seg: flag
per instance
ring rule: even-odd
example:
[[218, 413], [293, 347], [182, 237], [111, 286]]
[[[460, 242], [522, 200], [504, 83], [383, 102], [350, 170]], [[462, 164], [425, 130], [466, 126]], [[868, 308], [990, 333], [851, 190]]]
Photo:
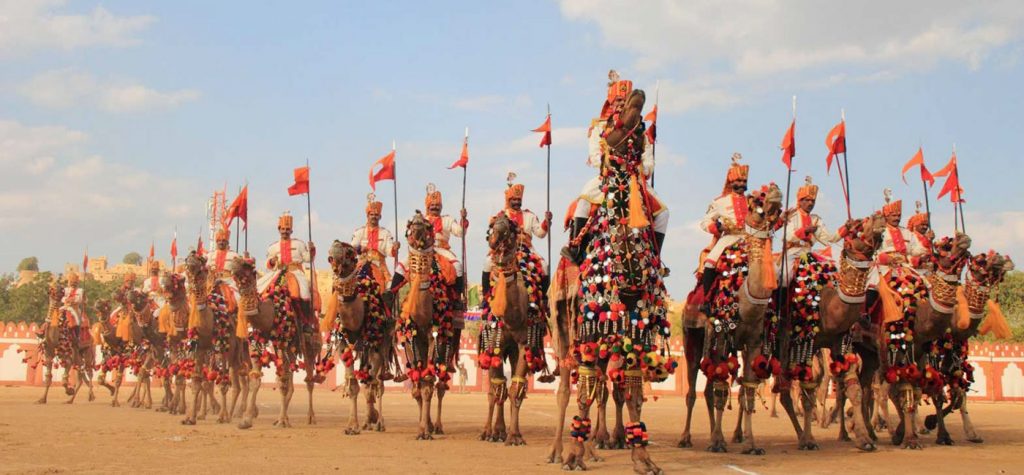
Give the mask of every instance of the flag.
[[151, 246], [149, 252], [149, 261], [153, 261], [155, 257], [155, 243], [151, 242]]
[[828, 134], [825, 143], [829, 153], [826, 158], [827, 162], [827, 173], [829, 172], [833, 161], [837, 154], [846, 152], [845, 131], [845, 121], [842, 121], [832, 128]]
[[468, 137], [465, 138], [459, 159], [450, 166], [449, 169], [453, 169], [459, 167], [466, 168], [469, 159], [468, 144]]
[[309, 167], [305, 166], [294, 169], [294, 184], [288, 188], [288, 194], [291, 196], [309, 193]]
[[226, 221], [225, 227], [230, 227], [234, 219], [237, 218], [241, 220], [243, 224], [243, 229], [247, 229], [247, 185], [242, 188], [242, 189], [236, 198], [229, 207], [225, 217]]
[[[370, 187], [375, 191], [375, 186], [377, 182], [385, 180], [395, 180], [396, 176], [395, 163], [395, 149], [374, 163], [371, 167], [369, 178]], [[380, 164], [380, 168], [375, 172], [377, 168]]]
[[172, 262], [175, 261], [178, 254], [178, 251], [176, 241], [176, 231], [175, 234], [171, 244], [170, 250], [170, 254], [172, 258]]
[[926, 167], [924, 163], [921, 163], [920, 168], [920, 172], [922, 181], [927, 182], [929, 187], [933, 187], [935, 183], [935, 178]]
[[534, 132], [542, 133], [544, 134], [540, 143], [538, 147], [550, 146], [552, 142], [551, 137], [551, 116], [549, 113], [544, 123], [537, 128], [532, 130]]
[[88, 262], [89, 260], [87, 250], [84, 253], [82, 267], [82, 272], [83, 274], [87, 273], [88, 266]]
[[955, 170], [957, 166], [957, 158], [954, 152], [948, 163], [941, 169], [934, 173], [934, 177], [945, 177]]
[[644, 117], [644, 121], [650, 122], [650, 125], [646, 131], [646, 135], [648, 140], [652, 144], [656, 142], [656, 124], [657, 120], [658, 108], [657, 104], [655, 104], [651, 111]]
[[205, 254], [204, 250], [203, 243], [201, 236], [198, 239], [196, 254], [201, 257]]
[[795, 119], [794, 119], [784, 136], [780, 146], [783, 151], [782, 162], [787, 166], [787, 170], [791, 170], [792, 160], [795, 155], [795, 139], [794, 135], [795, 129]]
[[947, 194], [950, 194], [950, 201], [956, 203], [962, 198], [960, 197], [962, 190], [959, 185], [957, 174], [955, 172], [949, 174], [938, 196], [939, 200], [940, 199]]
[[905, 174], [915, 166], [919, 166], [920, 168], [921, 178], [923, 182], [929, 183], [929, 186], [934, 186], [934, 178], [925, 166], [923, 155], [923, 150], [919, 146], [919, 149], [915, 155], [904, 165], [901, 174], [901, 176], [905, 184], [907, 183], [905, 176]]

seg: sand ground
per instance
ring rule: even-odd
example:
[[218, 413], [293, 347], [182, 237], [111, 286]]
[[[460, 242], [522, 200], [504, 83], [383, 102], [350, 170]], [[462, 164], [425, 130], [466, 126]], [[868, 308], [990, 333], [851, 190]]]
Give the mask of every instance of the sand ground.
[[[445, 399], [444, 426], [446, 433], [432, 441], [415, 441], [417, 408], [409, 394], [388, 392], [384, 397], [386, 431], [347, 436], [342, 432], [349, 413], [350, 403], [338, 393], [318, 389], [314, 394], [318, 425], [306, 426], [305, 394], [297, 391], [291, 410], [292, 429], [281, 429], [271, 426], [279, 405], [279, 393], [265, 388], [260, 395], [261, 415], [251, 430], [243, 431], [230, 424], [217, 424], [212, 416], [194, 426], [180, 426], [179, 417], [148, 410], [110, 407], [108, 394], [102, 388], [96, 401], [66, 405], [59, 387], [54, 388], [48, 405], [35, 405], [42, 389], [33, 387], [0, 387], [0, 473], [324, 473], [561, 473], [558, 466], [544, 463], [553, 437], [552, 421], [557, 413], [552, 395], [531, 395], [524, 404], [522, 425], [527, 446], [511, 447], [477, 440], [486, 412], [484, 394], [448, 394]], [[949, 420], [956, 446], [934, 446], [934, 435], [924, 435], [925, 449], [915, 452], [891, 446], [883, 435], [876, 453], [863, 453], [836, 439], [837, 427], [814, 430], [823, 450], [808, 453], [796, 450], [792, 429], [785, 420], [770, 418], [764, 409], [754, 415], [755, 437], [768, 454], [762, 457], [739, 455], [734, 448], [729, 454], [706, 453], [708, 420], [705, 410], [695, 410], [694, 449], [675, 448], [682, 426], [685, 402], [679, 397], [664, 397], [645, 405], [644, 415], [651, 432], [651, 456], [668, 473], [930, 473], [960, 473], [983, 474], [1024, 473], [1024, 405], [973, 403], [972, 416], [985, 443], [975, 445], [964, 440], [958, 416]], [[589, 463], [594, 473], [630, 473], [629, 451], [601, 451], [604, 461]], [[730, 433], [736, 418], [735, 409], [726, 415]]]

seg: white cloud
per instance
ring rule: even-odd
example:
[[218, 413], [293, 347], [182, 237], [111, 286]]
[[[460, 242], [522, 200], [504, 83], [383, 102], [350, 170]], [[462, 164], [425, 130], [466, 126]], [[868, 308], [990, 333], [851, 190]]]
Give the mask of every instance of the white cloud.
[[5, 120], [0, 120], [0, 163], [5, 167], [11, 167], [34, 174], [38, 174], [48, 170], [55, 162], [54, 154], [74, 147], [86, 141], [88, 137], [85, 133], [60, 126], [45, 126], [37, 127], [27, 126], [15, 121]]
[[532, 106], [532, 101], [528, 95], [524, 94], [520, 94], [513, 97], [500, 95], [489, 94], [479, 96], [455, 99], [454, 106], [458, 109], [472, 111], [483, 112], [496, 111], [511, 108], [520, 109]]
[[199, 98], [199, 92], [191, 89], [184, 89], [164, 92], [155, 90], [128, 80], [101, 80], [90, 74], [70, 69], [62, 69], [42, 73], [32, 78], [19, 88], [19, 92], [35, 104], [49, 108], [64, 109], [82, 105], [94, 107], [110, 112], [121, 113], [138, 112], [151, 109], [168, 109]]
[[[675, 113], [706, 106], [731, 106], [747, 96], [774, 87], [801, 85], [808, 81], [819, 87], [849, 79], [870, 80], [890, 79], [906, 73], [925, 71], [943, 62], [959, 64], [973, 71], [984, 66], [989, 58], [1020, 44], [1024, 28], [1024, 10], [1017, 1], [964, 2], [953, 0], [870, 1], [860, 2], [793, 0], [688, 1], [656, 0], [637, 2], [626, 0], [560, 0], [562, 14], [568, 19], [596, 24], [606, 48], [631, 53], [633, 73], [687, 77], [687, 81], [675, 85], [679, 94], [664, 94], [665, 109]], [[1004, 62], [1014, 55], [1001, 55]]]
[[124, 47], [139, 43], [138, 35], [152, 24], [157, 18], [148, 15], [130, 16], [118, 16], [100, 6], [85, 14], [64, 14], [60, 12], [67, 2], [63, 0], [1, 0], [0, 5], [0, 56], [13, 56], [27, 54], [37, 50], [54, 49], [69, 51], [93, 46]]

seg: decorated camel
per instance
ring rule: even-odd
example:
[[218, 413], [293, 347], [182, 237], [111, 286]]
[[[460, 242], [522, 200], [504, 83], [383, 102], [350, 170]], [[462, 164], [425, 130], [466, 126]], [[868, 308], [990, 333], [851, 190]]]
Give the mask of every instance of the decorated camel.
[[[580, 269], [580, 287], [577, 300], [578, 322], [571, 336], [572, 357], [565, 361], [577, 375], [579, 413], [573, 418], [570, 435], [575, 445], [562, 466], [566, 469], [585, 469], [586, 444], [591, 432], [590, 408], [609, 380], [617, 407], [626, 409], [628, 421], [614, 437], [622, 436], [625, 446], [630, 448], [634, 472], [642, 474], [659, 474], [664, 472], [651, 459], [646, 449], [648, 440], [646, 424], [641, 420], [644, 381], [663, 381], [674, 367], [665, 347], [670, 332], [663, 276], [664, 272], [655, 235], [641, 167], [645, 141], [641, 112], [645, 99], [643, 91], [635, 90], [627, 94], [601, 130], [592, 132], [601, 135], [603, 155], [600, 189], [619, 190], [605, 195], [576, 234], [587, 237], [579, 241], [584, 255]], [[627, 81], [615, 81], [611, 87], [629, 89], [632, 85]]]
[[[453, 352], [457, 351], [459, 342], [454, 339], [452, 304], [458, 297], [454, 289], [455, 274], [453, 269], [449, 272], [443, 272], [434, 256], [434, 235], [433, 226], [418, 210], [413, 218], [407, 222], [406, 238], [408, 243], [408, 257], [405, 268], [410, 288], [402, 304], [397, 334], [399, 347], [404, 350], [406, 362], [406, 372], [413, 385], [412, 393], [420, 408], [418, 440], [432, 440], [432, 434], [443, 434], [443, 427], [441, 419], [443, 399], [450, 376], [447, 366]], [[437, 419], [431, 419], [431, 401], [436, 387], [438, 401]]]
[[[295, 306], [304, 304], [291, 298], [287, 284], [274, 286], [272, 291], [263, 299], [257, 290], [257, 274], [254, 260], [238, 257], [231, 262], [230, 269], [240, 292], [238, 319], [236, 325], [236, 334], [241, 338], [247, 338], [250, 362], [248, 400], [244, 400], [244, 415], [238, 427], [242, 429], [250, 429], [259, 411], [256, 404], [262, 376], [262, 368], [274, 364], [278, 381], [278, 389], [281, 395], [282, 405], [275, 425], [279, 427], [291, 427], [288, 410], [295, 389], [292, 380], [293, 367], [303, 367], [306, 372], [306, 383], [309, 401], [307, 423], [316, 424], [312, 400], [314, 384], [323, 377], [315, 372], [322, 344], [318, 329], [312, 320], [300, 318]], [[280, 279], [285, 279], [287, 273], [282, 271]]]
[[153, 316], [152, 302], [146, 292], [136, 289], [124, 292], [122, 307], [123, 314], [118, 314], [117, 325], [124, 325], [124, 318], [131, 318], [131, 343], [132, 349], [130, 359], [127, 363], [139, 380], [125, 402], [131, 407], [141, 407], [148, 409], [152, 407], [151, 379], [156, 368], [166, 367], [167, 357], [166, 335], [157, 330], [157, 321]]
[[[99, 367], [100, 371], [97, 377], [97, 382], [111, 391], [112, 397], [111, 406], [116, 407], [120, 406], [119, 396], [126, 369], [133, 364], [134, 348], [134, 336], [138, 335], [139, 329], [129, 313], [128, 307], [127, 292], [120, 290], [115, 292], [114, 299], [119, 305], [115, 310], [111, 311], [111, 301], [104, 299], [98, 300], [94, 306], [96, 321], [92, 328], [94, 343], [100, 346], [101, 360]], [[106, 382], [106, 373], [111, 373], [111, 382]]]
[[[330, 248], [328, 259], [334, 275], [332, 293], [327, 302], [321, 329], [331, 334], [328, 355], [339, 354], [346, 368], [346, 394], [353, 402], [345, 433], [351, 435], [359, 434], [361, 430], [375, 430], [381, 432], [385, 430], [382, 412], [383, 408], [384, 380], [391, 372], [390, 364], [393, 360], [395, 323], [389, 306], [385, 304], [383, 292], [368, 263], [360, 260], [356, 248], [349, 244], [336, 240]], [[360, 426], [358, 397], [361, 384], [364, 388], [367, 411], [365, 424]], [[330, 358], [325, 361], [332, 366], [334, 359]]]
[[[959, 294], [955, 322], [942, 338], [933, 343], [931, 355], [943, 377], [944, 387], [933, 387], [931, 394], [935, 403], [936, 414], [927, 416], [923, 424], [929, 429], [938, 429], [936, 443], [943, 445], [953, 445], [953, 440], [945, 425], [944, 416], [955, 410], [960, 412], [964, 432], [967, 440], [976, 444], [984, 441], [978, 434], [967, 409], [967, 393], [973, 380], [973, 367], [968, 359], [969, 339], [981, 334], [994, 333], [997, 338], [1008, 338], [1012, 335], [997, 301], [999, 285], [1007, 273], [1013, 270], [1015, 264], [1006, 256], [990, 251], [972, 256], [968, 263], [965, 281]], [[934, 396], [948, 390], [948, 404], [944, 406]]]
[[[67, 291], [63, 286], [61, 281], [57, 280], [50, 285], [48, 292], [48, 301], [47, 320], [40, 329], [39, 338], [33, 367], [43, 363], [44, 369], [44, 393], [37, 403], [46, 405], [50, 387], [52, 383], [54, 366], [64, 369], [62, 384], [69, 398], [65, 403], [72, 404], [83, 384], [87, 384], [89, 393], [88, 400], [92, 402], [95, 398], [92, 381], [93, 366], [95, 359], [95, 346], [87, 328], [79, 326], [74, 327], [70, 326], [71, 316], [63, 302]], [[70, 377], [74, 372], [76, 381], [73, 388], [70, 382]]]
[[[478, 361], [481, 368], [489, 371], [488, 416], [480, 440], [503, 441], [508, 445], [525, 445], [520, 428], [520, 410], [526, 395], [529, 374], [547, 370], [543, 345], [547, 330], [548, 306], [545, 295], [543, 262], [531, 253], [529, 247], [520, 242], [520, 228], [504, 213], [500, 213], [490, 222], [487, 239], [493, 264], [490, 274], [490, 280], [482, 306], [481, 327]], [[511, 399], [509, 424], [506, 432], [504, 421], [504, 401]], [[507, 386], [504, 374], [504, 363], [507, 359], [511, 365], [512, 384]]]

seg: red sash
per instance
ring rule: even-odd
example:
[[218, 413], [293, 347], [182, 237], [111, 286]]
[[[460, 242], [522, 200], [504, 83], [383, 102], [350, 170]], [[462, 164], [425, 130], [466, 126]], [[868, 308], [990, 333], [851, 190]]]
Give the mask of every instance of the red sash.
[[905, 255], [907, 254], [907, 244], [902, 234], [901, 230], [897, 227], [889, 226], [888, 230], [894, 247], [895, 251]]
[[219, 250], [219, 248], [216, 252], [215, 263], [215, 270], [219, 272], [224, 270], [225, 263], [227, 250]]
[[151, 291], [155, 292], [159, 290], [159, 287], [158, 276], [152, 276], [150, 281], [151, 287]]
[[367, 248], [375, 251], [379, 251], [379, 227], [372, 227], [374, 228], [367, 227], [366, 232]]
[[443, 231], [443, 219], [441, 216], [437, 216], [429, 215], [428, 218], [432, 225], [435, 234], [441, 234]]
[[279, 243], [279, 260], [280, 264], [285, 265], [292, 263], [292, 250], [290, 240], [281, 240]]
[[521, 229], [524, 223], [524, 218], [522, 210], [514, 210], [510, 208], [505, 210], [507, 217], [513, 221], [514, 221]]
[[[799, 210], [798, 214], [801, 222], [801, 226], [798, 231], [804, 230], [812, 225], [812, 220], [810, 215], [802, 210]], [[812, 237], [807, 235], [806, 232], [801, 232], [798, 234], [803, 234], [803, 237], [797, 236], [800, 239], [808, 242], [812, 241]]]
[[730, 193], [731, 197], [736, 225], [742, 227], [746, 225], [747, 207], [747, 202], [744, 195], [736, 193]]
[[915, 231], [914, 234], [917, 239], [922, 246], [926, 249], [930, 251], [932, 248], [932, 243], [927, 237], [922, 234]]

